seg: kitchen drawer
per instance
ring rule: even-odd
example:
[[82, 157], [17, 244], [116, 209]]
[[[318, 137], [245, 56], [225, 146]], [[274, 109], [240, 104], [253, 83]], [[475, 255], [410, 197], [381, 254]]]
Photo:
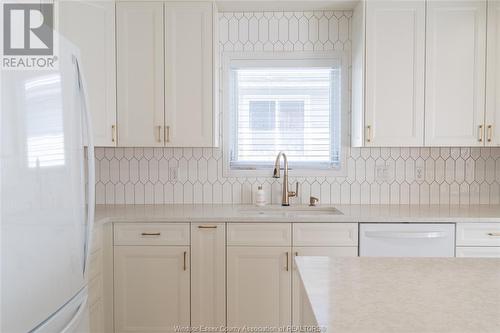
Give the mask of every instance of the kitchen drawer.
[[456, 242], [457, 246], [500, 246], [500, 223], [457, 223], [457, 229]]
[[356, 246], [358, 243], [358, 223], [295, 223], [293, 226], [293, 246]]
[[176, 246], [189, 245], [189, 223], [114, 223], [114, 245], [171, 245]]
[[253, 224], [243, 223], [230, 223], [227, 227], [227, 246], [291, 246], [291, 223], [257, 223]]
[[479, 257], [492, 258], [500, 258], [500, 247], [457, 247], [456, 250], [456, 257], [476, 257], [481, 258]]

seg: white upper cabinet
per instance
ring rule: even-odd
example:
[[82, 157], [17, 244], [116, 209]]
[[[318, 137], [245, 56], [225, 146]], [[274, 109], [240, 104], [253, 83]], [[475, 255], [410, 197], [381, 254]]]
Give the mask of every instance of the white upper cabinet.
[[425, 142], [427, 146], [484, 146], [485, 77], [486, 37], [486, 1], [427, 1], [426, 55]]
[[165, 2], [165, 107], [166, 145], [178, 147], [213, 147], [213, 83], [213, 33], [212, 2]]
[[164, 126], [164, 49], [163, 2], [117, 2], [116, 7], [117, 45], [117, 82], [118, 116], [118, 134], [119, 146], [163, 146], [165, 133]]
[[88, 96], [88, 106], [92, 119], [94, 146], [116, 146], [116, 108], [115, 45], [115, 7], [114, 2], [102, 1], [59, 1], [59, 29], [62, 35], [73, 43], [80, 49], [81, 65], [84, 71]]
[[488, 30], [487, 34], [488, 38], [487, 45], [487, 59], [486, 104], [486, 145], [496, 146], [500, 145], [500, 62], [500, 1], [495, 1], [493, 0], [488, 3]]
[[424, 142], [424, 99], [425, 29], [425, 1], [367, 1], [366, 6], [366, 66], [365, 73], [366, 77], [365, 92], [365, 146], [422, 146]]

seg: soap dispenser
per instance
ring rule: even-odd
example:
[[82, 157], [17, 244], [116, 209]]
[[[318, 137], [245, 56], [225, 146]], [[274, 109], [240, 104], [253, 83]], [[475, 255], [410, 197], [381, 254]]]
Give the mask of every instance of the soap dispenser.
[[266, 204], [265, 192], [263, 189], [262, 185], [259, 185], [256, 193], [255, 202], [256, 206], [265, 206]]

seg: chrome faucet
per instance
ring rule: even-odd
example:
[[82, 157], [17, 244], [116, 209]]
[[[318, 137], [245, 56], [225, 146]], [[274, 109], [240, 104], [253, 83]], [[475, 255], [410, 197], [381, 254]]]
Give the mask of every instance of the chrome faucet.
[[284, 165], [283, 183], [282, 200], [282, 206], [289, 206], [289, 197], [298, 197], [298, 181], [296, 184], [296, 191], [289, 191], [288, 180], [288, 163], [286, 154], [282, 152], [279, 152], [276, 159], [274, 171], [273, 176], [275, 178], [280, 178], [280, 165], [281, 157], [283, 157]]

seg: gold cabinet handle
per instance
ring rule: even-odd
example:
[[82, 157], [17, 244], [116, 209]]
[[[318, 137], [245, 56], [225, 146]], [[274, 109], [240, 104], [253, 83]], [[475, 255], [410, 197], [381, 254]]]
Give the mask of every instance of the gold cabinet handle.
[[147, 232], [142, 232], [141, 235], [144, 236], [159, 236], [162, 234], [159, 232], [151, 232], [153, 233]]
[[116, 126], [114, 125], [112, 125], [112, 142], [115, 143], [116, 141]]
[[500, 232], [491, 232], [487, 233], [488, 236], [495, 237], [500, 237]]
[[184, 251], [183, 256], [183, 270], [186, 271], [187, 267], [186, 261], [187, 255], [187, 251]]
[[483, 125], [479, 125], [479, 132], [478, 130], [479, 134], [478, 141], [481, 142], [483, 141], [483, 134], [484, 136], [483, 129]]
[[492, 125], [488, 125], [487, 128], [487, 141], [490, 142], [492, 141]]
[[286, 257], [286, 261], [285, 270], [288, 271], [289, 271], [289, 253], [287, 252], [285, 253]]
[[366, 140], [367, 142], [371, 142], [371, 126], [369, 125], [367, 126], [366, 127]]
[[215, 229], [218, 227], [215, 225], [199, 225], [198, 228], [201, 229]]
[[157, 142], [162, 142], [161, 136], [162, 130], [162, 126], [160, 125], [158, 126], [157, 127], [157, 134], [158, 134], [157, 138]]
[[169, 143], [170, 141], [170, 126], [165, 126], [164, 134], [165, 142]]

